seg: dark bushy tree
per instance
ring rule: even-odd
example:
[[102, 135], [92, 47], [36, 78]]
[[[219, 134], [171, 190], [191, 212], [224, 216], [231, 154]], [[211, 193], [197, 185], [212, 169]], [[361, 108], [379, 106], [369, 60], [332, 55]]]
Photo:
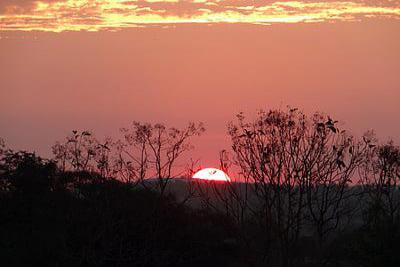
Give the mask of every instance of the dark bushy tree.
[[66, 172], [59, 170], [54, 162], [41, 159], [33, 153], [8, 151], [1, 161], [1, 181], [7, 181], [8, 186], [1, 189], [0, 230], [0, 247], [2, 262], [6, 266], [184, 266], [217, 266], [238, 261], [238, 246], [225, 241], [234, 236], [235, 228], [226, 217], [200, 210], [195, 210], [178, 204], [172, 196], [160, 196], [160, 192], [145, 190], [114, 179], [105, 178], [97, 174], [82, 171]]

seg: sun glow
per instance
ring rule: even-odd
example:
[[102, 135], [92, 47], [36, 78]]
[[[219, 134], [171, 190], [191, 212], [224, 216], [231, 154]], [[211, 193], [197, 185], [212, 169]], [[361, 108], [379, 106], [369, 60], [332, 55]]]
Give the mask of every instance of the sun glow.
[[231, 180], [226, 173], [221, 170], [213, 168], [205, 168], [195, 173], [192, 178], [195, 179], [207, 180], [214, 181], [220, 181], [227, 182], [231, 181]]

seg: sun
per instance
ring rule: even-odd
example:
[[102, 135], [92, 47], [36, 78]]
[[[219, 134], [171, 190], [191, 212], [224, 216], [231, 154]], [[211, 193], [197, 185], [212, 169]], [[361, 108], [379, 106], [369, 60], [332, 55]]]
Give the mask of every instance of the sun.
[[195, 179], [207, 180], [212, 181], [220, 181], [227, 182], [231, 181], [231, 180], [227, 174], [221, 170], [214, 168], [205, 168], [201, 170], [200, 170], [194, 174], [192, 178]]

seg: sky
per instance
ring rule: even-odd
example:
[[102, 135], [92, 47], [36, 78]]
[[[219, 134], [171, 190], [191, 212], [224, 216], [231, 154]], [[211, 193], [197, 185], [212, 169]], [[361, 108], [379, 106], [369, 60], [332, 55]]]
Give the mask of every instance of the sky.
[[258, 109], [298, 107], [307, 113], [322, 111], [339, 120], [342, 127], [357, 135], [373, 128], [382, 140], [392, 138], [400, 142], [400, 74], [400, 1], [380, 0], [329, 1], [323, 0], [283, 1], [216, 0], [169, 1], [53, 0], [40, 1], [24, 0], [0, 0], [0, 135], [10, 147], [34, 151], [46, 156], [51, 156], [51, 146], [73, 130], [93, 130], [99, 138], [106, 135], [117, 136], [119, 128], [129, 126], [133, 120], [164, 123], [182, 128], [189, 121], [203, 121], [208, 131], [194, 142], [196, 150], [189, 154], [204, 166], [218, 166], [218, 151], [229, 147], [226, 125], [242, 110], [251, 117]]

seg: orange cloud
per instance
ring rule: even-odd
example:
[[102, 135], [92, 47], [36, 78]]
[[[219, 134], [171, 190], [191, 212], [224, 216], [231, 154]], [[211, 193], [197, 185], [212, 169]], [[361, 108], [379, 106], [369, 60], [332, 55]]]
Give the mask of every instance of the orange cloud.
[[108, 29], [117, 29], [150, 25], [159, 25], [185, 23], [239, 23], [262, 24], [312, 22], [359, 20], [365, 18], [379, 18], [400, 19], [400, 5], [399, 1], [381, 0], [326, 1], [328, 0], [279, 1], [263, 0], [259, 1], [237, 0], [126, 0], [50, 0], [35, 1], [29, 0], [12, 1], [6, 0], [0, 6], [0, 31], [16, 30], [21, 31], [50, 31], [54, 32], [71, 31], [96, 31]]

